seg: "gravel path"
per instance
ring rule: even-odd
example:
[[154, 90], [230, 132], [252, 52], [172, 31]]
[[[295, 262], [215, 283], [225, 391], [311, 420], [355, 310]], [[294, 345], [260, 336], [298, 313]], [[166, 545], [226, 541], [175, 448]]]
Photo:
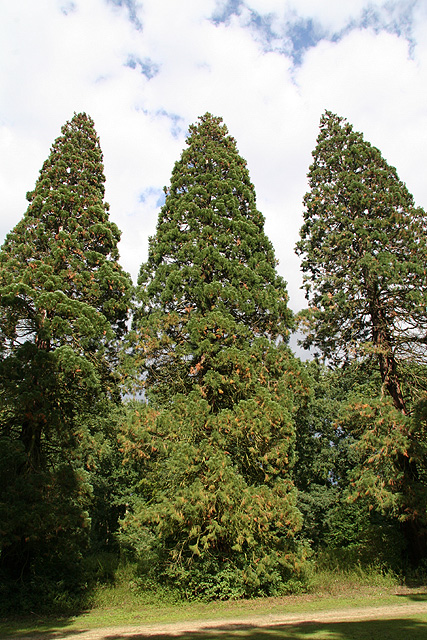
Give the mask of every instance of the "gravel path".
[[[375, 607], [351, 608], [292, 614], [271, 614], [240, 618], [217, 620], [203, 620], [175, 623], [101, 628], [86, 630], [74, 630], [44, 634], [31, 635], [31, 640], [102, 640], [119, 640], [123, 638], [138, 640], [157, 636], [176, 637], [186, 632], [216, 632], [227, 631], [271, 627], [281, 625], [295, 625], [310, 622], [323, 623], [356, 621], [408, 617], [414, 614], [427, 613], [427, 602]], [[29, 635], [24, 638], [15, 638], [15, 640], [29, 640]]]

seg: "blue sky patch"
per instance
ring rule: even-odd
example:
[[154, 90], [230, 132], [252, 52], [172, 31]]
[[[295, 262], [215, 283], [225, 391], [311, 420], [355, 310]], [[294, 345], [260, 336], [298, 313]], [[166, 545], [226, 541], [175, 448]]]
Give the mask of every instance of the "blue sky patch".
[[384, 31], [395, 34], [406, 39], [413, 47], [415, 44], [412, 33], [412, 27], [414, 19], [413, 14], [414, 9], [418, 0], [406, 0], [408, 1], [392, 2], [387, 3], [381, 8], [370, 7], [364, 10], [362, 15], [361, 26], [366, 28], [371, 27], [377, 32]]
[[156, 203], [156, 207], [161, 207], [165, 204], [166, 196], [166, 195], [163, 189], [162, 189], [157, 199]]
[[245, 19], [245, 27], [251, 30], [265, 52], [274, 51], [285, 54], [291, 58], [296, 66], [301, 64], [305, 51], [315, 46], [325, 35], [322, 29], [311, 19], [304, 19], [297, 16], [293, 19], [280, 24], [279, 30], [273, 13], [262, 14], [252, 9], [242, 0], [227, 0], [217, 3], [216, 9], [210, 20], [217, 25], [223, 23], [227, 24], [233, 15], [240, 15], [242, 7], [246, 7], [248, 13], [243, 14]]
[[182, 136], [186, 131], [184, 123], [185, 122], [183, 117], [177, 114], [167, 112], [167, 111], [162, 109], [155, 112], [155, 116], [165, 117], [170, 120], [170, 129], [171, 133], [174, 138], [178, 138]]
[[311, 48], [316, 46], [321, 40], [325, 38], [326, 34], [314, 23], [312, 19], [300, 19], [297, 21], [292, 23], [288, 23], [286, 32], [286, 36], [288, 41], [288, 53], [296, 66], [301, 64], [304, 53]]
[[70, 2], [65, 2], [61, 5], [60, 9], [61, 11], [64, 15], [68, 15], [71, 13], [75, 12], [77, 8], [75, 2], [69, 1]]
[[386, 2], [381, 6], [369, 6], [364, 8], [359, 18], [353, 19], [340, 31], [329, 36], [329, 40], [335, 42], [339, 41], [354, 29], [371, 29], [377, 34], [381, 32], [385, 32], [393, 34], [408, 41], [410, 53], [412, 54], [416, 43], [413, 36], [413, 27], [414, 19], [413, 12], [418, 0], [397, 0], [394, 2]]
[[277, 38], [277, 34], [274, 33], [272, 29], [272, 14], [266, 14], [262, 15], [256, 12], [251, 10], [251, 15], [249, 25], [252, 29], [253, 28], [260, 37], [263, 43], [266, 50], [271, 50], [271, 43]]
[[161, 208], [165, 202], [166, 196], [162, 188], [150, 186], [142, 191], [139, 195], [139, 202], [145, 203], [149, 198], [156, 197], [156, 201], [155, 206]]
[[339, 41], [354, 29], [372, 28], [376, 33], [385, 31], [406, 39], [409, 43], [412, 51], [415, 45], [412, 34], [413, 12], [419, 0], [387, 0], [381, 5], [372, 5], [367, 2], [365, 7], [359, 15], [352, 19], [337, 32], [332, 33], [319, 21], [312, 18], [305, 18], [299, 17], [297, 11], [290, 13], [284, 21], [276, 21], [277, 15], [270, 13], [259, 13], [250, 8], [250, 1], [240, 0], [217, 0], [216, 8], [210, 19], [215, 24], [227, 24], [232, 16], [241, 16], [241, 26], [250, 29], [265, 52], [274, 51], [288, 56], [296, 67], [302, 64], [305, 52], [314, 47], [323, 39], [334, 42]]
[[212, 22], [217, 25], [229, 22], [230, 18], [234, 15], [238, 15], [240, 12], [240, 8], [243, 4], [243, 0], [223, 0], [221, 1], [217, 0], [217, 6], [214, 12], [211, 17]]
[[111, 4], [117, 7], [124, 7], [128, 10], [129, 18], [130, 22], [134, 25], [137, 30], [142, 30], [142, 24], [138, 16], [138, 4], [136, 0], [105, 0], [106, 4]]
[[129, 67], [132, 69], [137, 69], [149, 80], [156, 76], [159, 72], [160, 66], [148, 58], [141, 59], [138, 57], [133, 55], [129, 55], [125, 66]]

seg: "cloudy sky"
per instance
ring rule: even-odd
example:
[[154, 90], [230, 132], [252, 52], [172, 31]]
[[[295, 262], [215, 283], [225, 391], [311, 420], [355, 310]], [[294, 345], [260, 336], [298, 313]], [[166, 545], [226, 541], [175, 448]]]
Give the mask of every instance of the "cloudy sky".
[[302, 199], [307, 187], [306, 177], [317, 135], [320, 116], [326, 108], [345, 117], [380, 150], [414, 195], [417, 205], [427, 206], [427, 1], [423, 0], [25, 0], [0, 1], [0, 242], [26, 211], [25, 193], [33, 188], [40, 169], [62, 125], [76, 112], [85, 111], [94, 118], [104, 155], [107, 196], [111, 206], [111, 217], [122, 231], [121, 262], [135, 280], [141, 263], [147, 257], [148, 237], [154, 233], [164, 186], [169, 183], [172, 167], [181, 154], [189, 124], [208, 111], [223, 118], [249, 168], [257, 193], [257, 202], [266, 219], [266, 231], [275, 246], [279, 272], [288, 282], [291, 309], [304, 307], [298, 259], [293, 252], [301, 223]]

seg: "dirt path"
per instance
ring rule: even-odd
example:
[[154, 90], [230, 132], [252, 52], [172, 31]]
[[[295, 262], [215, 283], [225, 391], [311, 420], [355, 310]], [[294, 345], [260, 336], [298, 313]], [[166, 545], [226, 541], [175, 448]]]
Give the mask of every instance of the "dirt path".
[[[240, 618], [217, 620], [203, 620], [175, 623], [134, 626], [111, 627], [88, 630], [74, 630], [44, 634], [31, 635], [31, 640], [102, 640], [119, 640], [123, 638], [138, 640], [158, 636], [175, 637], [187, 632], [215, 632], [270, 627], [280, 625], [294, 625], [309, 622], [316, 622], [321, 623], [402, 618], [407, 618], [414, 614], [427, 613], [427, 603], [415, 603], [390, 606], [351, 608], [292, 614], [271, 614]], [[24, 640], [23, 638], [15, 638], [15, 640]], [[28, 635], [25, 640], [30, 640]]]

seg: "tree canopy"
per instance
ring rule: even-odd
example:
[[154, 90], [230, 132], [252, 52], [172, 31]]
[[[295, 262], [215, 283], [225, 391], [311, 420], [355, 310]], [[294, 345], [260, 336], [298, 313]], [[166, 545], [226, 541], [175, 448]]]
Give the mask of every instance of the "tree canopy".
[[[237, 153], [236, 143], [219, 119], [207, 113], [190, 130], [187, 146], [173, 170], [165, 204], [160, 212], [156, 235], [150, 239], [148, 261], [141, 266], [137, 291], [141, 306], [135, 319], [142, 338], [146, 339], [150, 356], [145, 362], [151, 392], [163, 388], [159, 375], [164, 376], [165, 391], [170, 394], [172, 389], [185, 391], [212, 368], [211, 359], [218, 357], [225, 343], [230, 348], [251, 342], [257, 337], [287, 339], [292, 322], [285, 284], [277, 273], [273, 247], [263, 231], [264, 219], [256, 207], [254, 188], [244, 161]], [[161, 330], [157, 331], [157, 322], [161, 322]], [[239, 374], [234, 381], [238, 386]]]
[[425, 342], [427, 331], [427, 274], [425, 268], [427, 253], [426, 241], [427, 220], [423, 210], [414, 206], [413, 198], [392, 167], [383, 159], [379, 150], [372, 146], [344, 119], [326, 111], [321, 119], [320, 132], [308, 176], [310, 189], [305, 198], [304, 224], [301, 229], [301, 239], [297, 245], [297, 252], [301, 257], [307, 298], [310, 306], [310, 325], [305, 345], [317, 347], [326, 358], [336, 363], [373, 354], [378, 361], [383, 383], [398, 409], [404, 409], [405, 404], [397, 367], [405, 359], [425, 362]]
[[90, 440], [86, 419], [102, 412], [106, 401], [119, 398], [114, 365], [114, 342], [125, 332], [131, 293], [131, 279], [119, 266], [117, 246], [120, 236], [117, 226], [108, 219], [108, 206], [104, 201], [104, 179], [101, 150], [92, 119], [83, 113], [76, 115], [62, 127], [62, 134], [54, 143], [33, 191], [28, 193], [29, 206], [23, 218], [10, 233], [0, 251], [0, 333], [1, 339], [0, 394], [2, 473], [8, 484], [2, 487], [1, 510], [4, 531], [0, 563], [13, 571], [31, 571], [40, 545], [49, 543], [52, 549], [63, 536], [60, 531], [69, 529], [69, 539], [88, 522], [87, 507], [90, 491], [84, 469], [84, 447]]
[[55, 604], [86, 606], [92, 586], [124, 562], [116, 576], [133, 574], [132, 587], [172, 589], [189, 598], [218, 599], [282, 594], [305, 588], [310, 570], [310, 558], [345, 567], [376, 564], [400, 572], [412, 564], [420, 571], [427, 556], [427, 326], [426, 217], [392, 167], [345, 119], [326, 111], [322, 117], [304, 202], [304, 221], [297, 246], [309, 308], [297, 314], [306, 345], [317, 351], [314, 360], [301, 363], [287, 344], [296, 323], [289, 307], [286, 283], [278, 274], [273, 245], [267, 237], [249, 171], [222, 119], [207, 113], [190, 126], [185, 148], [174, 166], [156, 228], [135, 287], [118, 262], [119, 229], [109, 218], [102, 153], [92, 118], [81, 112], [64, 125], [28, 196], [28, 209], [0, 248], [0, 611], [27, 611]]

